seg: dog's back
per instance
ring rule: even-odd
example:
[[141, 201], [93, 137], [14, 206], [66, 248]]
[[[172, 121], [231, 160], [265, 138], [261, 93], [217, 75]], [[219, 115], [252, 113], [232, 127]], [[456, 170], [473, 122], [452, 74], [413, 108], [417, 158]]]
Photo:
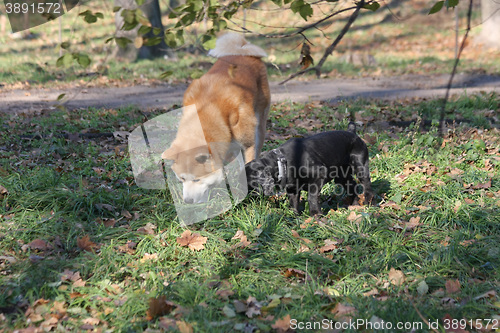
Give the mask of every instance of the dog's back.
[[296, 138], [288, 141], [280, 148], [286, 151], [293, 165], [300, 166], [306, 166], [311, 164], [311, 161], [321, 162], [325, 165], [348, 166], [350, 162], [349, 156], [349, 152], [356, 146], [360, 145], [360, 148], [366, 147], [362, 141], [354, 131], [332, 131], [320, 133], [306, 138]]

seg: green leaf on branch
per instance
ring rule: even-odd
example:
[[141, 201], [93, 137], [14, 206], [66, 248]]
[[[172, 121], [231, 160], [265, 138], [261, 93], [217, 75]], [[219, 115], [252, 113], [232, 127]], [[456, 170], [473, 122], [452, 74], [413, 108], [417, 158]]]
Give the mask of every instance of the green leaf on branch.
[[159, 79], [165, 79], [172, 75], [174, 73], [171, 71], [166, 71], [162, 73], [161, 73], [159, 77], [161, 78]]
[[155, 27], [153, 28], [152, 29], [153, 35], [157, 36], [161, 34], [162, 30], [161, 28]]
[[193, 11], [197, 12], [203, 9], [204, 5], [204, 2], [201, 0], [193, 0], [189, 2], [192, 6]]
[[370, 10], [374, 12], [380, 8], [380, 4], [377, 2], [372, 2], [374, 3], [366, 4], [362, 7], [365, 9], [366, 9]]
[[206, 34], [202, 36], [202, 43], [203, 47], [207, 50], [215, 48], [215, 44], [216, 40], [214, 35], [208, 34]]
[[293, 1], [290, 8], [295, 13], [299, 13], [303, 19], [307, 21], [308, 17], [312, 16], [313, 12], [311, 5], [307, 3], [302, 0], [296, 0], [294, 1]]
[[176, 37], [178, 45], [183, 45], [185, 41], [184, 42], [183, 30], [178, 30], [176, 33]]
[[63, 49], [68, 49], [70, 45], [70, 43], [68, 42], [64, 42], [60, 44], [60, 47]]
[[225, 20], [221, 19], [217, 19], [213, 21], [213, 29], [216, 31], [221, 31], [226, 29], [227, 27], [227, 22]]
[[428, 15], [433, 14], [438, 12], [443, 8], [444, 2], [445, 1], [438, 1], [430, 10], [428, 14]]
[[115, 38], [114, 38], [117, 45], [122, 48], [126, 48], [128, 46], [126, 45], [133, 42], [129, 39], [124, 37], [117, 37]]
[[144, 35], [150, 32], [152, 29], [151, 27], [142, 25], [139, 29], [138, 31], [138, 35]]
[[157, 37], [155, 37], [144, 39], [143, 45], [146, 46], [151, 46], [160, 44], [163, 39], [163, 37], [159, 36]]
[[121, 15], [126, 23], [132, 23], [136, 22], [136, 19], [135, 10], [123, 9], [121, 13]]
[[74, 53], [74, 57], [81, 66], [85, 68], [89, 66], [91, 62], [91, 60], [88, 55], [79, 53], [75, 54]]
[[65, 53], [65, 54], [57, 59], [56, 64], [57, 67], [68, 67], [72, 64], [73, 60], [73, 55], [70, 53]]
[[113, 12], [114, 13], [115, 13], [121, 10], [122, 7], [118, 6], [114, 6], [112, 10]]
[[122, 27], [121, 30], [128, 31], [132, 30], [140, 23], [136, 22], [131, 23], [125, 22]]
[[171, 32], [166, 32], [164, 38], [165, 42], [168, 46], [172, 48], [177, 46], [177, 43], [175, 34]]
[[100, 18], [104, 18], [103, 14], [98, 12], [99, 13], [93, 14], [90, 10], [86, 10], [86, 11], [79, 13], [79, 16], [83, 16], [84, 21], [90, 24], [97, 22], [97, 19]]
[[447, 8], [452, 8], [456, 7], [459, 3], [459, 0], [447, 0], [446, 3]]

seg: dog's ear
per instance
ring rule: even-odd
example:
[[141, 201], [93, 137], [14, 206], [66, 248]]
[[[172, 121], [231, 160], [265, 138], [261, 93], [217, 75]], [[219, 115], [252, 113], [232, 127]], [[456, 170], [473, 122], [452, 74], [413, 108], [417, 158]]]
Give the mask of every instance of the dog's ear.
[[198, 163], [202, 164], [206, 163], [206, 162], [210, 157], [210, 155], [205, 153], [200, 153], [202, 154], [198, 154], [195, 158], [195, 159]]
[[172, 145], [171, 147], [166, 150], [162, 153], [161, 158], [167, 160], [176, 160], [179, 151], [176, 145]]

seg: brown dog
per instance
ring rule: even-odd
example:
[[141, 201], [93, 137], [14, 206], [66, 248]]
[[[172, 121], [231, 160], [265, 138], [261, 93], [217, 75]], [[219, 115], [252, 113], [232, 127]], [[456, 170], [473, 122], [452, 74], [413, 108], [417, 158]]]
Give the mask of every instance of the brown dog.
[[243, 150], [246, 163], [258, 157], [264, 142], [266, 121], [268, 116], [270, 103], [270, 94], [265, 65], [261, 58], [267, 56], [263, 50], [245, 40], [241, 34], [228, 33], [218, 39], [215, 48], [208, 53], [218, 58], [212, 68], [199, 79], [193, 81], [184, 94], [184, 109], [176, 137], [171, 146], [162, 155], [163, 159], [174, 161], [172, 169], [183, 184], [183, 198], [186, 203], [207, 202], [209, 189], [216, 184], [221, 183], [224, 178], [222, 169], [223, 163], [227, 160], [229, 147], [236, 142]]

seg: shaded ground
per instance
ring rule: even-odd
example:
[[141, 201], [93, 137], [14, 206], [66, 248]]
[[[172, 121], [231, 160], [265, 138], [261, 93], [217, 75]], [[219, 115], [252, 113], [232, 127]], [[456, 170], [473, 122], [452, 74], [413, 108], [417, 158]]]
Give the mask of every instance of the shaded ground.
[[[132, 105], [136, 105], [143, 109], [156, 108], [169, 108], [174, 104], [180, 104], [187, 85], [166, 85], [98, 88], [71, 88], [56, 90], [35, 89], [0, 92], [0, 112], [16, 114], [21, 113], [30, 113], [55, 108], [59, 103], [57, 99], [59, 95], [64, 94], [64, 105], [69, 109], [96, 107], [115, 108]], [[335, 100], [360, 97], [385, 99], [410, 98], [443, 97], [449, 75], [406, 75], [394, 77], [365, 77], [357, 79], [327, 79], [308, 81], [292, 81], [284, 85], [280, 85], [276, 82], [271, 82], [272, 101], [277, 102], [289, 100], [297, 102], [305, 102], [309, 100]], [[455, 77], [452, 94], [460, 94], [481, 91], [493, 91], [500, 92], [500, 76], [494, 76], [475, 74], [460, 74]]]

